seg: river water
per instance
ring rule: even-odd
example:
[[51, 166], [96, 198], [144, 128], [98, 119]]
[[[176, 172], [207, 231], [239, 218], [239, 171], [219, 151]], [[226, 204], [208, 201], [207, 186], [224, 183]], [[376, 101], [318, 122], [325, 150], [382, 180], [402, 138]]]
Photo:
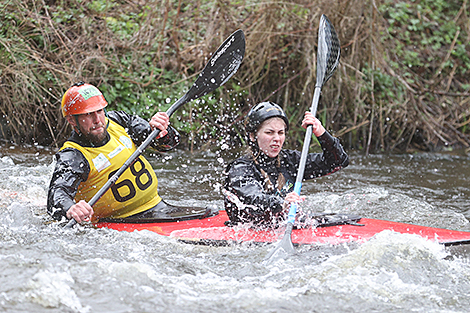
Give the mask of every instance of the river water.
[[[223, 247], [211, 247], [187, 244], [146, 231], [129, 233], [81, 226], [69, 230], [52, 221], [45, 212], [47, 187], [53, 167], [52, 152], [42, 149], [23, 149], [2, 145], [0, 156], [0, 311], [9, 312], [332, 312], [467, 312], [470, 305], [470, 256], [465, 253], [452, 253], [439, 244], [411, 235], [382, 232], [363, 245], [319, 246], [297, 247], [297, 255], [263, 262], [272, 247], [246, 244]], [[307, 196], [302, 208], [323, 212], [348, 212], [370, 217], [430, 226], [470, 231], [470, 157], [463, 153], [364, 156], [352, 153], [350, 167], [332, 175], [303, 184], [302, 193]], [[170, 203], [188, 205], [223, 204], [219, 191], [221, 170], [228, 157], [208, 152], [190, 155], [182, 150], [151, 158], [159, 180], [160, 195]]]

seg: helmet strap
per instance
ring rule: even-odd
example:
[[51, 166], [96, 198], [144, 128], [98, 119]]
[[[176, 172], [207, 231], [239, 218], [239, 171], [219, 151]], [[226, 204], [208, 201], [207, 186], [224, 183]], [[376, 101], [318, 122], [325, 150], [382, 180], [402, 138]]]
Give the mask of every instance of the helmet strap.
[[76, 123], [76, 126], [73, 127], [75, 131], [80, 136], [83, 134], [81, 133], [79, 124], [78, 115], [73, 115], [74, 118]]
[[107, 121], [106, 127], [106, 131], [108, 129], [110, 122], [107, 110], [105, 109], [107, 108], [103, 108]]

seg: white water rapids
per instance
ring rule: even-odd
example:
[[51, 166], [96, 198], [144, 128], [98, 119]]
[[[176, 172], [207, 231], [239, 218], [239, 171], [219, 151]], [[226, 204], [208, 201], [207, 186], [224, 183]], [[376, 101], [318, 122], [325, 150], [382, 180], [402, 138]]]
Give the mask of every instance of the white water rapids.
[[[467, 312], [470, 305], [470, 255], [459, 253], [452, 255], [440, 245], [413, 235], [404, 235], [385, 231], [363, 245], [320, 246], [300, 247], [296, 255], [267, 264], [262, 261], [272, 247], [246, 244], [223, 247], [212, 247], [187, 244], [146, 231], [129, 233], [80, 226], [68, 231], [51, 220], [45, 212], [47, 188], [52, 170], [52, 153], [42, 150], [1, 147], [0, 160], [0, 311], [11, 312], [338, 312]], [[319, 212], [341, 212], [358, 214], [362, 216], [430, 226], [470, 231], [470, 156], [463, 154], [423, 154], [390, 156], [380, 155], [366, 157], [353, 154], [348, 168], [327, 177], [304, 183], [302, 193], [308, 197], [303, 206]], [[202, 153], [191, 156], [184, 152], [177, 151], [151, 160], [159, 178], [159, 192], [167, 202], [183, 205], [223, 204], [219, 190], [222, 167], [220, 154]]]

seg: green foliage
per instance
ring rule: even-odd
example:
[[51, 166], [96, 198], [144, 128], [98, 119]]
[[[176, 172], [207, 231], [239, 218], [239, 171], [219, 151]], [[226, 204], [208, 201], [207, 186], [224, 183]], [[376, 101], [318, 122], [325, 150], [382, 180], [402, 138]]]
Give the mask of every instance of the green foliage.
[[[383, 38], [384, 41], [393, 40], [395, 45], [393, 52], [401, 62], [401, 65], [408, 67], [411, 71], [416, 71], [420, 68], [426, 69], [426, 74], [425, 79], [431, 78], [435, 73], [436, 67], [445, 57], [445, 53], [449, 52], [444, 47], [450, 47], [456, 35], [462, 31], [461, 27], [457, 24], [454, 18], [460, 9], [456, 2], [443, 0], [419, 0], [408, 2], [403, 2], [395, 3], [395, 1], [387, 0], [380, 6], [379, 10], [383, 13], [389, 24], [388, 32], [391, 36]], [[455, 58], [444, 63], [441, 70], [450, 71], [454, 65], [456, 59], [464, 67], [460, 70], [464, 72], [469, 69], [469, 57], [464, 45], [464, 36], [458, 36], [455, 49], [453, 49], [452, 54]]]
[[94, 0], [90, 2], [87, 7], [96, 13], [103, 13], [107, 12], [111, 10], [117, 6], [117, 3], [113, 1], [99, 0]]
[[[375, 99], [378, 100], [393, 101], [400, 102], [404, 100], [405, 96], [405, 91], [402, 85], [397, 79], [398, 78], [392, 76], [377, 69], [373, 70], [368, 63], [365, 63], [365, 67], [361, 71], [365, 74], [363, 77], [363, 82], [361, 85], [364, 91], [367, 95], [374, 91]], [[372, 91], [372, 80], [374, 83], [374, 88]]]

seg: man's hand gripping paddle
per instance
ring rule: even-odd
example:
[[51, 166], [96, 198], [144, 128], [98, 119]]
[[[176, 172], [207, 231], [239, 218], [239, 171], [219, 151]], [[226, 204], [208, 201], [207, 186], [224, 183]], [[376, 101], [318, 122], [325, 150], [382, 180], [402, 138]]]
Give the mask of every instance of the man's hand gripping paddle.
[[[310, 111], [315, 116], [321, 92], [321, 88], [333, 74], [339, 62], [340, 56], [340, 44], [335, 30], [328, 18], [322, 14], [319, 26], [317, 60], [317, 74], [314, 95]], [[289, 210], [286, 228], [284, 236], [280, 243], [266, 256], [265, 260], [269, 260], [275, 255], [279, 253], [294, 254], [295, 250], [293, 245], [291, 236], [297, 211], [297, 203], [292, 203]], [[294, 191], [300, 195], [305, 166], [312, 135], [312, 125], [308, 125], [306, 132], [303, 147], [296, 180], [294, 187]]]
[[[190, 101], [197, 99], [213, 91], [228, 81], [236, 72], [240, 66], [244, 56], [245, 50], [245, 36], [242, 30], [237, 30], [227, 38], [212, 56], [204, 68], [195, 82], [187, 93], [173, 104], [166, 112], [169, 117], [179, 108]], [[143, 152], [160, 133], [160, 129], [155, 129], [141, 145], [137, 149], [122, 166], [92, 198], [89, 202], [90, 207], [94, 205], [118, 179], [122, 174]], [[76, 224], [76, 221], [73, 219], [64, 227], [69, 228]]]

